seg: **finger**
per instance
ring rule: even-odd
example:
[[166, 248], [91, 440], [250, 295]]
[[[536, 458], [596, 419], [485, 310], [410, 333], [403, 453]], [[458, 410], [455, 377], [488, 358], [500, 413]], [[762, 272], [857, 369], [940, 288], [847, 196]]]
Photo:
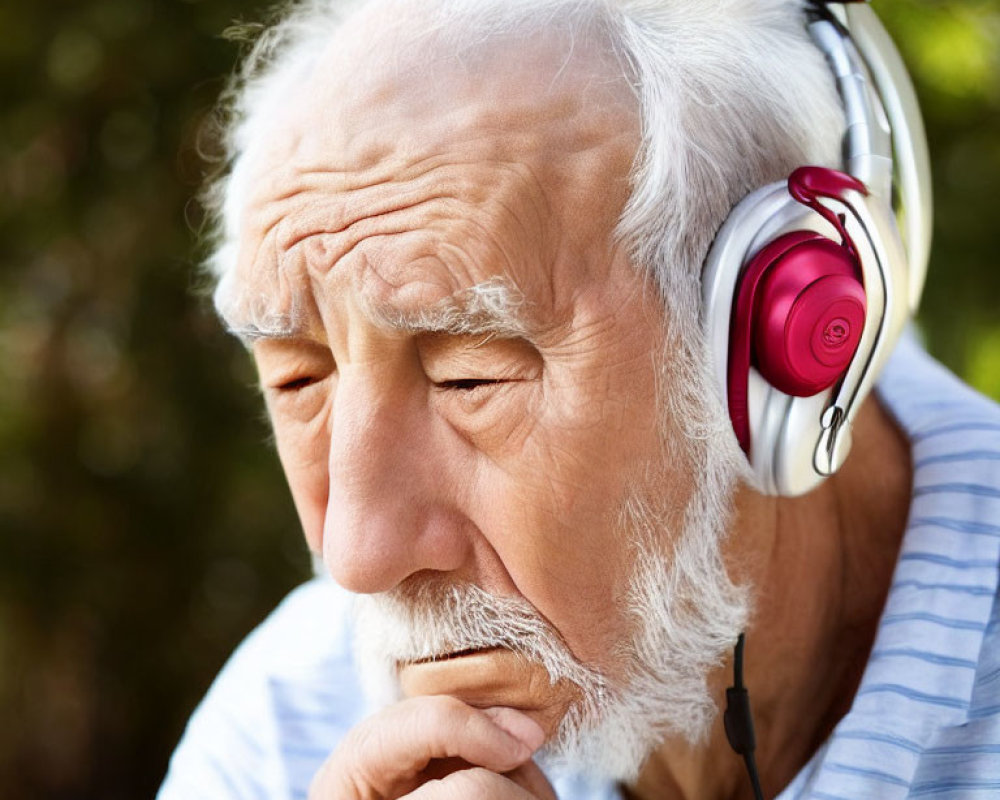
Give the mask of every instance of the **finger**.
[[[538, 765], [532, 761], [528, 762], [512, 771], [503, 774], [506, 778], [541, 800], [557, 800], [556, 793], [544, 773]], [[441, 779], [455, 772], [470, 769], [470, 765], [462, 759], [440, 759], [431, 763], [421, 776], [425, 780]]]
[[443, 779], [427, 782], [406, 796], [405, 800], [469, 800], [473, 797], [477, 800], [539, 800], [539, 798], [507, 778], [486, 769], [474, 768], [453, 773]]
[[314, 784], [312, 797], [363, 796], [367, 790], [379, 797], [392, 797], [411, 789], [423, 780], [421, 774], [433, 760], [455, 759], [498, 773], [511, 771], [527, 761], [543, 740], [544, 734], [539, 726], [520, 712], [508, 708], [499, 717], [503, 727], [495, 721], [497, 714], [488, 714], [447, 696], [412, 698], [385, 709], [352, 729], [323, 767]]
[[483, 708], [484, 713], [496, 724], [512, 736], [528, 746], [533, 753], [544, 743], [545, 735], [544, 731], [537, 722], [526, 714], [509, 707], [499, 706]]
[[524, 789], [533, 797], [539, 798], [539, 800], [557, 800], [556, 793], [541, 768], [534, 761], [530, 761], [510, 772], [506, 773], [505, 777]]

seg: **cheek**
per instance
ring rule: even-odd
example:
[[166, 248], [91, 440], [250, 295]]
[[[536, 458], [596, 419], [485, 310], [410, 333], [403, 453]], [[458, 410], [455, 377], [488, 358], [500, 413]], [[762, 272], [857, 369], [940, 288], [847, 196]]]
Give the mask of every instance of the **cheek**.
[[495, 460], [490, 479], [481, 478], [482, 492], [496, 491], [495, 509], [499, 523], [489, 526], [492, 543], [517, 589], [556, 627], [578, 659], [613, 673], [619, 669], [617, 645], [627, 639], [625, 596], [634, 568], [634, 549], [631, 532], [623, 530], [620, 514], [633, 486], [649, 484], [653, 472], [666, 481], [663, 492], [682, 489], [664, 474], [656, 401], [655, 376], [648, 357], [641, 355], [615, 363], [597, 359], [552, 365], [541, 398], [532, 411], [533, 423], [512, 458]]
[[489, 538], [517, 591], [554, 625], [578, 659], [614, 672], [616, 645], [624, 635], [621, 599], [632, 570], [632, 548], [619, 529], [619, 512], [626, 493], [626, 472], [613, 445], [624, 443], [598, 424], [569, 425], [564, 417], [553, 420], [543, 415], [535, 424], [517, 459], [501, 473], [481, 476], [481, 497], [491, 497], [487, 513], [493, 524], [480, 526], [490, 532]]
[[279, 456], [309, 548], [316, 553], [321, 552], [324, 522], [329, 490], [329, 454], [328, 413], [324, 412], [308, 422], [283, 422], [272, 413], [273, 426]]
[[614, 657], [624, 633], [624, 608], [621, 601], [631, 570], [631, 560], [627, 544], [617, 536], [614, 525], [601, 520], [594, 521], [569, 519], [555, 528], [540, 532], [525, 568], [514, 579], [527, 598], [559, 632], [572, 652], [582, 662], [611, 671], [616, 667]]

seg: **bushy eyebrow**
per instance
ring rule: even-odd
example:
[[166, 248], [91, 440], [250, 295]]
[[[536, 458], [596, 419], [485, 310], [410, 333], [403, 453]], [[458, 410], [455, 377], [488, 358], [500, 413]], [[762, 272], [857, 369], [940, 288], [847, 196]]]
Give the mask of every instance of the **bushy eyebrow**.
[[254, 315], [244, 320], [237, 322], [222, 314], [222, 318], [228, 332], [239, 338], [244, 345], [249, 347], [255, 342], [261, 340], [290, 339], [304, 336], [307, 330], [307, 326], [299, 314], [272, 313]]
[[388, 306], [369, 305], [365, 310], [376, 325], [409, 333], [443, 333], [457, 335], [496, 335], [504, 337], [527, 337], [529, 332], [524, 315], [525, 302], [522, 293], [506, 278], [497, 277], [462, 290], [424, 309], [404, 311]]
[[[363, 311], [373, 324], [383, 328], [410, 333], [443, 333], [457, 335], [494, 335], [507, 338], [520, 337], [528, 338], [529, 330], [524, 317], [524, 299], [522, 293], [505, 277], [497, 277], [466, 288], [426, 308], [404, 311], [390, 305], [362, 301]], [[308, 326], [303, 314], [294, 312], [280, 313], [263, 310], [267, 303], [261, 303], [261, 312], [239, 321], [223, 317], [228, 330], [248, 346], [261, 339], [288, 339], [305, 336]]]

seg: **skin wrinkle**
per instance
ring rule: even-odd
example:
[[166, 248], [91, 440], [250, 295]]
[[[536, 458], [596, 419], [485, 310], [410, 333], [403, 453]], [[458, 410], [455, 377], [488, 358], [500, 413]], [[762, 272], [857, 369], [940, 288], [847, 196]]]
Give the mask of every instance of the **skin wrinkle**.
[[[336, 263], [338, 257], [342, 259], [344, 245], [341, 245], [339, 253], [336, 248], [331, 248], [335, 251], [333, 255], [329, 254], [330, 247], [328, 249], [328, 254], [326, 259], [327, 263]], [[543, 217], [547, 209], [547, 203], [543, 200], [544, 194], [539, 192], [530, 196], [541, 198], [539, 202], [543, 204], [546, 208], [541, 208], [537, 213], [537, 217]], [[362, 244], [362, 240], [359, 237], [353, 240], [350, 240], [346, 246], [350, 247]], [[549, 296], [558, 296], [558, 289], [553, 285], [553, 291]], [[554, 237], [543, 237], [548, 240], [557, 240], [558, 236]], [[384, 234], [386, 231], [379, 231], [380, 234]], [[358, 223], [351, 222], [351, 226]], [[531, 174], [530, 167], [527, 171]], [[536, 183], [539, 179], [535, 178]]]
[[[348, 213], [348, 209], [342, 209], [347, 222], [330, 226], [325, 228], [326, 233], [348, 232], [352, 226], [365, 222], [366, 218], [353, 219], [356, 215]], [[289, 219], [288, 215], [308, 206], [316, 198], [304, 198], [299, 208], [293, 207], [289, 209], [282, 203], [278, 203], [278, 208], [275, 213], [279, 215], [279, 222]], [[394, 211], [406, 209], [407, 205], [400, 197], [398, 202], [388, 204], [379, 209], [379, 202], [374, 203], [373, 211], [377, 211], [377, 216], [387, 216]], [[315, 231], [298, 231], [283, 238], [287, 239], [279, 246], [280, 250], [287, 251], [307, 236]], [[331, 214], [325, 208], [330, 203], [322, 203], [323, 210], [312, 214], [313, 217], [318, 216], [328, 223]], [[421, 202], [431, 202], [438, 197], [445, 196], [443, 192], [439, 196], [421, 197]], [[337, 257], [328, 257], [328, 263], [336, 263]], [[354, 241], [348, 240], [351, 246], [363, 240], [359, 238]], [[393, 192], [389, 192], [387, 196], [390, 200], [395, 196]], [[269, 231], [269, 224], [264, 226], [265, 233]], [[412, 191], [419, 195], [419, 186]], [[385, 235], [386, 231], [380, 229], [379, 234]]]
[[[435, 256], [440, 258], [448, 252], [455, 253], [459, 253], [460, 257], [448, 263], [448, 266], [460, 266], [463, 264], [475, 263], [478, 259], [472, 256], [452, 245], [451, 248], [436, 248]], [[385, 284], [391, 287], [400, 286], [403, 278], [395, 278], [384, 275], [379, 276]], [[411, 259], [408, 268], [410, 272], [422, 272], [418, 268], [419, 264]], [[464, 277], [467, 281], [470, 271], [468, 268], [462, 268], [463, 275], [460, 274], [459, 281]], [[416, 234], [414, 238], [419, 242], [424, 236], [430, 234]], [[452, 292], [456, 288], [449, 287]], [[469, 241], [464, 236], [463, 241]], [[468, 224], [463, 222], [462, 227]], [[381, 301], [387, 303], [387, 299]], [[379, 233], [384, 235], [384, 231]], [[405, 229], [401, 232], [406, 233]]]
[[[337, 206], [342, 206], [342, 221], [336, 222], [326, 230], [331, 233], [343, 232], [358, 221], [366, 218], [384, 216], [418, 203], [459, 197], [462, 186], [451, 181], [450, 177], [437, 174], [440, 170], [450, 170], [454, 165], [433, 165], [426, 170], [411, 176], [401, 176], [397, 173], [394, 177], [379, 181], [363, 180], [355, 186], [314, 186], [304, 189], [301, 193], [314, 193], [323, 198], [323, 192], [336, 193], [340, 201]], [[427, 188], [432, 188], [432, 193], [428, 195]], [[324, 213], [325, 218], [329, 217], [329, 213]], [[338, 173], [346, 177], [348, 173]]]
[[[282, 335], [300, 332], [304, 326], [301, 298], [289, 290], [288, 270], [278, 270], [272, 277], [271, 285], [275, 287], [271, 291], [261, 288], [256, 295], [256, 302], [245, 299], [238, 299], [234, 304], [242, 310], [235, 314], [231, 311], [227, 316], [229, 327], [236, 330], [251, 328], [261, 331], [273, 330], [275, 319], [281, 320]], [[279, 263], [283, 256], [277, 247], [274, 232], [262, 240], [260, 246], [253, 255], [254, 264], [262, 260], [268, 262]], [[277, 311], [273, 301], [264, 306], [265, 299], [277, 298]], [[266, 250], [271, 250], [271, 256], [262, 255]]]
[[[286, 259], [290, 258], [294, 256], [294, 252], [290, 252], [286, 254], [285, 254], [284, 258], [281, 259], [282, 261], [287, 263]], [[387, 283], [389, 283], [388, 280]]]
[[[280, 246], [284, 251], [290, 249], [312, 236], [323, 235], [334, 237], [339, 235], [351, 242], [350, 234], [357, 235], [359, 243], [365, 237], [365, 233], [357, 234], [355, 228], [363, 227], [367, 224], [375, 227], [373, 223], [383, 224], [392, 221], [393, 217], [418, 208], [424, 205], [434, 205], [439, 202], [453, 199], [443, 192], [428, 196], [415, 192], [421, 198], [408, 203], [405, 196], [399, 198], [400, 203], [384, 208], [376, 208], [347, 216], [351, 221], [340, 223], [321, 230], [314, 230], [310, 227], [305, 230], [299, 230], [288, 232]], [[338, 259], [333, 257], [329, 259], [331, 269]], [[312, 208], [316, 208], [316, 203], [303, 203]], [[378, 235], [385, 235], [386, 232], [380, 230]], [[282, 221], [288, 220], [287, 215]], [[329, 215], [324, 214], [324, 219]]]

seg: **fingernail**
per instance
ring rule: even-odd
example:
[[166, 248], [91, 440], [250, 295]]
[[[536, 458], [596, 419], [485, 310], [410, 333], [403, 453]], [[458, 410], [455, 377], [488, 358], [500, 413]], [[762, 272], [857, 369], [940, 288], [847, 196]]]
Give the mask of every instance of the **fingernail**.
[[496, 724], [528, 749], [532, 753], [538, 750], [544, 742], [546, 737], [545, 732], [539, 724], [525, 713], [509, 707], [498, 706], [484, 709], [484, 711], [492, 720]]

